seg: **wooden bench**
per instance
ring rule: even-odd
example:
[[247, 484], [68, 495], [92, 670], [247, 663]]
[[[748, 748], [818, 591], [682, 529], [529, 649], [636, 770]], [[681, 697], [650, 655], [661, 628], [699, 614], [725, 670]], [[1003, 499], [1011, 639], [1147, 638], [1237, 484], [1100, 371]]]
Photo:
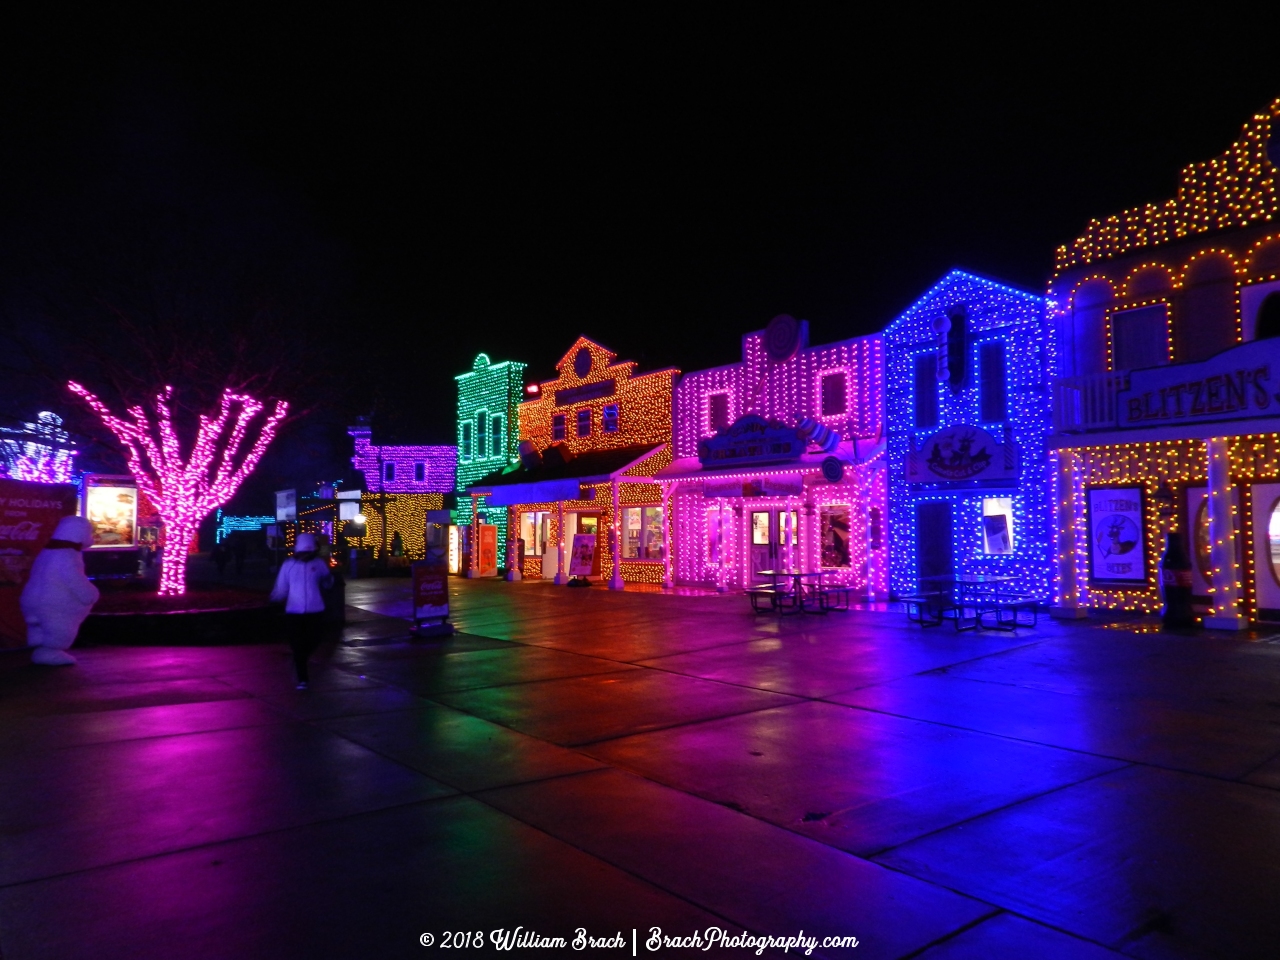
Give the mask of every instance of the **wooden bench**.
[[850, 590], [848, 586], [840, 585], [825, 585], [815, 590], [820, 610], [824, 613], [831, 610], [846, 611], [850, 610]]
[[[790, 591], [783, 588], [766, 585], [747, 588], [744, 593], [749, 597], [754, 613], [785, 613], [789, 607], [794, 612], [799, 612], [800, 608], [796, 598]], [[760, 603], [767, 599], [770, 606], [766, 609], [761, 609]]]
[[903, 602], [909, 621], [925, 626], [938, 626], [943, 622], [946, 612], [954, 609], [950, 593], [942, 591], [926, 592], [898, 598]]
[[[1013, 595], [990, 600], [984, 603], [979, 614], [979, 626], [991, 629], [1014, 630], [1020, 627], [1035, 627], [1037, 623], [1037, 610], [1038, 604], [1034, 597]], [[988, 623], [984, 618], [992, 616], [995, 622]]]

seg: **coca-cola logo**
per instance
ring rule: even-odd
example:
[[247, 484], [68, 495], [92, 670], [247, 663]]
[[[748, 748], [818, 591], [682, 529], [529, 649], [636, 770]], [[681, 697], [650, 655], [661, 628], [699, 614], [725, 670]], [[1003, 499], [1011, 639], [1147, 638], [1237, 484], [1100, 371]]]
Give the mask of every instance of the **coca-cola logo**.
[[0, 523], [0, 540], [19, 541], [34, 541], [38, 539], [43, 525], [33, 521], [27, 520], [11, 524]]

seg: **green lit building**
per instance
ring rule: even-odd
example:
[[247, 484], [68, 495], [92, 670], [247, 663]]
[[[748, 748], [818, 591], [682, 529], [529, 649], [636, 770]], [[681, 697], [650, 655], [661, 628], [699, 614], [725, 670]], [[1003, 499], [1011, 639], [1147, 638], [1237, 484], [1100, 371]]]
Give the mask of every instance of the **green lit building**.
[[[486, 354], [482, 353], [475, 358], [471, 371], [457, 376], [458, 390], [457, 474], [456, 489], [460, 494], [482, 477], [518, 461], [519, 429], [518, 406], [521, 402], [526, 364], [510, 361], [492, 363]], [[479, 509], [486, 521], [498, 528], [498, 569], [506, 567], [507, 511], [504, 507], [485, 511], [485, 498], [480, 498]], [[456, 520], [459, 525], [471, 525], [472, 500], [469, 496], [459, 495]]]

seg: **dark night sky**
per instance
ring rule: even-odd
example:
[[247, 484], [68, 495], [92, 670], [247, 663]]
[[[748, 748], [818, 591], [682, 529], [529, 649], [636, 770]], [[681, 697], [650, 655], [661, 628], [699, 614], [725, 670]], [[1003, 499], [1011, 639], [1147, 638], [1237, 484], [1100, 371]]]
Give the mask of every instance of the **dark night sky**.
[[331, 311], [352, 331], [332, 352], [333, 373], [355, 386], [320, 418], [333, 423], [376, 406], [375, 431], [407, 440], [453, 442], [453, 379], [479, 351], [524, 362], [541, 378], [580, 332], [645, 365], [695, 369], [736, 359], [739, 335], [784, 311], [809, 320], [814, 343], [878, 330], [952, 265], [1042, 291], [1056, 246], [1077, 234], [1088, 218], [1172, 194], [1180, 167], [1223, 151], [1248, 116], [1280, 93], [1273, 25], [1248, 16], [1196, 22], [1130, 13], [1049, 26], [1014, 20], [926, 19], [925, 8], [911, 7], [898, 20], [659, 20], [648, 18], [472, 21], [276, 17], [64, 24], [11, 38], [0, 117], [0, 211], [10, 252], [52, 211], [73, 210], [121, 166], [146, 171], [129, 188], [181, 207], [208, 190], [235, 188], [227, 219], [266, 217], [325, 253], [320, 268], [333, 283]]

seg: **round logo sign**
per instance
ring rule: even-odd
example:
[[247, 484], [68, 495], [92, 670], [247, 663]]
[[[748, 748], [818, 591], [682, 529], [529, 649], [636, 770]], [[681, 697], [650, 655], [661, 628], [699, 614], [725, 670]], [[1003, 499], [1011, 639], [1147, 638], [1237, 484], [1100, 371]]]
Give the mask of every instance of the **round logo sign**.
[[781, 314], [774, 317], [766, 327], [764, 341], [767, 354], [775, 362], [784, 362], [792, 358], [799, 348], [800, 336], [800, 324], [795, 318], [787, 314]]
[[576, 353], [574, 360], [574, 372], [580, 378], [585, 378], [590, 371], [592, 366], [592, 357], [590, 352], [585, 346]]
[[844, 469], [844, 463], [835, 456], [827, 456], [821, 463], [821, 472], [824, 479], [831, 483], [838, 483], [843, 479]]

